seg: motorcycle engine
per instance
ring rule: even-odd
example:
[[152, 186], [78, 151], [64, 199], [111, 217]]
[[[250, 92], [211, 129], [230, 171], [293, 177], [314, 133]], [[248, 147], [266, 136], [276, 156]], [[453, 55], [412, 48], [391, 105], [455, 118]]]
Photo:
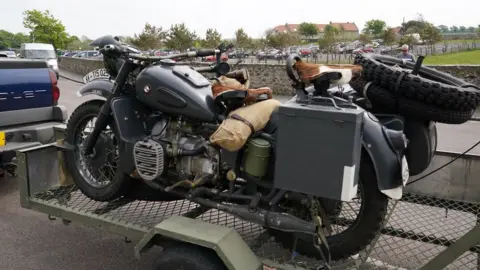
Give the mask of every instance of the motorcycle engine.
[[210, 179], [214, 180], [218, 177], [219, 161], [219, 151], [213, 147], [209, 146], [206, 139], [200, 136], [195, 135], [191, 127], [184, 121], [178, 119], [170, 121], [171, 120], [162, 119], [154, 124], [150, 136], [143, 140], [135, 143], [133, 153], [137, 174], [143, 179], [147, 181], [159, 181], [163, 184], [187, 180], [192, 180], [200, 176], [208, 175]]

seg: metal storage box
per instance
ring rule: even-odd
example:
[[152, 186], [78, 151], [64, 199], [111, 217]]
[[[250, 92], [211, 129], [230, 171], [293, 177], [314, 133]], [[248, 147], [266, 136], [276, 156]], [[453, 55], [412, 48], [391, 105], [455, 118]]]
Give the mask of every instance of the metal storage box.
[[324, 104], [300, 104], [293, 100], [281, 105], [279, 109], [278, 134], [276, 148], [275, 173], [274, 187], [337, 200], [348, 201], [356, 196], [361, 153], [362, 131], [361, 133], [364, 110], [358, 107], [340, 108]]

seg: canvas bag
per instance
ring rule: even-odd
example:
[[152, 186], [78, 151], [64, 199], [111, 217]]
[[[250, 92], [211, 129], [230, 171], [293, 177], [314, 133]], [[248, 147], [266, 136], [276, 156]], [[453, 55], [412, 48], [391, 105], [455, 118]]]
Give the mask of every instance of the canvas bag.
[[242, 148], [251, 134], [264, 128], [270, 119], [270, 117], [274, 110], [282, 104], [277, 100], [269, 99], [264, 101], [263, 101], [239, 108], [231, 112], [210, 138], [210, 142], [218, 145], [224, 149], [233, 152], [237, 151]]

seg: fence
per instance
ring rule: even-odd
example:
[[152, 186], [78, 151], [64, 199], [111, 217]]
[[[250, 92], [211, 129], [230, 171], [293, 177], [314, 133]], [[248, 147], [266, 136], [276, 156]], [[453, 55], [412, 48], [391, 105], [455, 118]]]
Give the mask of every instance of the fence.
[[[432, 46], [428, 45], [415, 45], [410, 47], [410, 52], [416, 55], [422, 55], [426, 56], [439, 55], [466, 51], [479, 50], [480, 48], [480, 42], [470, 42], [472, 43], [452, 44], [436, 44]], [[304, 61], [311, 63], [347, 64], [352, 64], [355, 56], [353, 53], [328, 53], [330, 54], [320, 53], [315, 56], [311, 56], [303, 57]], [[270, 64], [276, 63], [281, 64], [285, 63], [285, 58], [274, 59], [270, 58], [258, 59], [255, 57], [250, 57], [243, 60], [247, 63]], [[397, 56], [400, 52], [399, 48], [393, 49], [387, 47], [382, 48], [378, 48], [374, 50], [375, 53], [379, 53], [385, 55]]]

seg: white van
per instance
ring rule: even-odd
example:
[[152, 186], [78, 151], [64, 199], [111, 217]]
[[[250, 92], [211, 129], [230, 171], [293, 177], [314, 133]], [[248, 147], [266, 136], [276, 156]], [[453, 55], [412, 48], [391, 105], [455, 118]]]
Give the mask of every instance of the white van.
[[59, 70], [58, 66], [57, 57], [53, 45], [49, 44], [39, 43], [22, 43], [20, 50], [20, 58], [31, 59], [43, 59], [47, 62], [49, 66], [56, 74], [58, 80], [59, 74]]

